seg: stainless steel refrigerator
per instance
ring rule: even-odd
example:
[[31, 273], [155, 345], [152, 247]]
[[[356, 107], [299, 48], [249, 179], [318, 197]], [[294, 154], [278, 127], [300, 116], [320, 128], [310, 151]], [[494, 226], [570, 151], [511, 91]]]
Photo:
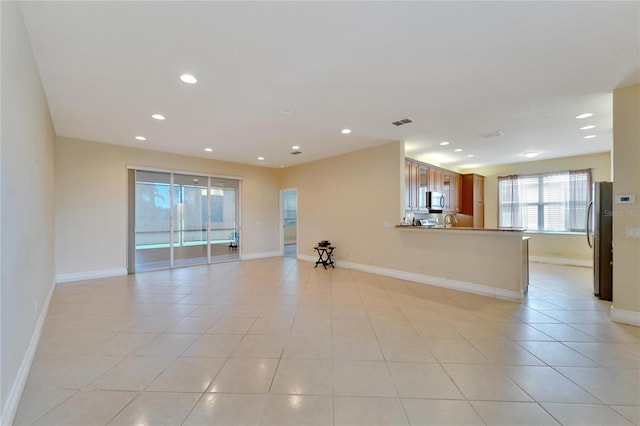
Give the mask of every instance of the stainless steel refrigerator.
[[588, 206], [587, 221], [587, 239], [589, 246], [593, 248], [594, 291], [594, 295], [604, 300], [612, 300], [613, 229], [612, 204], [613, 197], [612, 190], [612, 182], [594, 182], [592, 189], [592, 200]]

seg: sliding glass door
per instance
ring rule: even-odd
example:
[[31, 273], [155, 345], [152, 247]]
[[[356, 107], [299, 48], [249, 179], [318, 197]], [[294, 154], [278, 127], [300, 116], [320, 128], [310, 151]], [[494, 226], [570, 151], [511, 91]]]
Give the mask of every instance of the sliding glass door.
[[136, 223], [130, 227], [130, 240], [136, 243], [129, 245], [129, 250], [135, 252], [134, 256], [129, 255], [130, 272], [177, 267], [239, 259], [240, 237], [238, 208], [240, 184], [240, 180], [196, 175], [137, 170], [130, 173], [130, 194], [131, 212], [129, 216]]
[[154, 269], [167, 268], [171, 266], [171, 252], [170, 248], [171, 236], [171, 175], [167, 173], [140, 171], [136, 171], [135, 176], [135, 271]]
[[239, 258], [240, 236], [238, 224], [238, 202], [239, 180], [216, 178], [211, 178], [210, 193], [210, 220], [209, 225], [210, 233], [209, 244], [212, 261], [234, 260]]
[[174, 174], [173, 179], [173, 236], [173, 255], [175, 267], [207, 263], [208, 259], [207, 246], [207, 199], [208, 177]]

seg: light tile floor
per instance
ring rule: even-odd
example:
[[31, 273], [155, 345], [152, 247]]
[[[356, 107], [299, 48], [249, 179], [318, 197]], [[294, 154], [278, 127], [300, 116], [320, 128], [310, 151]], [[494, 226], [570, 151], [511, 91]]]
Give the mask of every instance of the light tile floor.
[[247, 424], [280, 425], [369, 425], [522, 424], [611, 425], [640, 423], [640, 328], [609, 322], [610, 304], [591, 296], [591, 269], [532, 264], [530, 291], [522, 305], [340, 268], [326, 270], [289, 258], [273, 258], [147, 273], [61, 285], [56, 288], [36, 356], [15, 421], [15, 425], [224, 425]]

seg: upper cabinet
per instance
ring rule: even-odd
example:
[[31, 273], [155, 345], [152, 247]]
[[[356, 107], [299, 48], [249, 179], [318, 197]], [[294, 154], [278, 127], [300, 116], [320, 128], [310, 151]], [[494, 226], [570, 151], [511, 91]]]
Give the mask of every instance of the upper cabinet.
[[429, 183], [428, 176], [429, 170], [426, 164], [422, 163], [417, 163], [418, 177], [418, 211], [427, 211], [427, 194], [429, 191], [428, 181]]
[[427, 212], [427, 206], [426, 204], [428, 188], [428, 169], [427, 164], [406, 158], [405, 161], [405, 211], [412, 211], [416, 212], [423, 211]]
[[443, 192], [444, 188], [444, 174], [443, 170], [439, 168], [434, 166], [430, 166], [429, 171], [430, 191], [437, 192]]
[[473, 227], [480, 228], [484, 228], [484, 177], [476, 174], [466, 174], [462, 176], [462, 213], [464, 214], [473, 216]]
[[405, 211], [414, 211], [414, 205], [417, 210], [417, 182], [415, 174], [415, 163], [409, 159], [405, 159]]
[[439, 192], [444, 194], [445, 200], [445, 206], [444, 211], [449, 212], [456, 213], [461, 211], [461, 192], [462, 188], [461, 179], [461, 175], [452, 171], [444, 169], [415, 160], [407, 158], [405, 160], [405, 211], [418, 212], [428, 212], [427, 203], [427, 196], [428, 192]]
[[443, 193], [445, 197], [445, 211], [453, 213], [461, 213], [461, 199], [462, 195], [461, 190], [461, 175], [457, 173], [445, 170], [443, 178]]

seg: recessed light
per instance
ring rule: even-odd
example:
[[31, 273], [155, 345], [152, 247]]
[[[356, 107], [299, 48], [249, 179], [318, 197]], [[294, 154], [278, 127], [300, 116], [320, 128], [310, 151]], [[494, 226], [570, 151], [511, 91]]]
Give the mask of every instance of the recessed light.
[[165, 120], [165, 117], [163, 115], [159, 114], [153, 114], [152, 117], [153, 118], [157, 120]]
[[184, 82], [184, 83], [193, 84], [197, 83], [197, 79], [192, 75], [188, 74], [184, 74], [180, 76], [180, 80]]
[[145, 137], [141, 136], [136, 136], [135, 139], [141, 141], [145, 141], [146, 139]]
[[537, 156], [538, 154], [539, 156], [539, 152], [526, 152], [522, 154], [522, 155], [528, 158], [532, 158]]
[[454, 152], [462, 152], [463, 150], [464, 149], [456, 148], [458, 149], [454, 149]]
[[300, 146], [296, 145], [295, 145], [290, 148], [293, 150], [299, 150], [300, 148]]
[[470, 158], [475, 156], [475, 154], [468, 154], [467, 157]]
[[350, 134], [351, 132], [351, 130], [349, 129], [345, 129], [347, 128], [341, 130], [342, 135], [343, 134]]
[[260, 156], [261, 157], [257, 157], [257, 160], [262, 161], [265, 159], [264, 157]]
[[449, 142], [447, 141], [443, 141], [439, 144], [442, 146], [450, 145], [449, 144]]
[[585, 113], [578, 115], [574, 118], [579, 119], [587, 118], [593, 116], [593, 113]]
[[596, 138], [598, 136], [594, 134], [592, 134], [590, 135], [584, 136], [585, 140], [586, 139]]
[[203, 149], [205, 150], [204, 151], [208, 152], [212, 152], [213, 150], [212, 148], [208, 147]]
[[580, 130], [587, 130], [592, 129], [596, 127], [595, 125], [588, 125], [586, 126], [580, 127]]

